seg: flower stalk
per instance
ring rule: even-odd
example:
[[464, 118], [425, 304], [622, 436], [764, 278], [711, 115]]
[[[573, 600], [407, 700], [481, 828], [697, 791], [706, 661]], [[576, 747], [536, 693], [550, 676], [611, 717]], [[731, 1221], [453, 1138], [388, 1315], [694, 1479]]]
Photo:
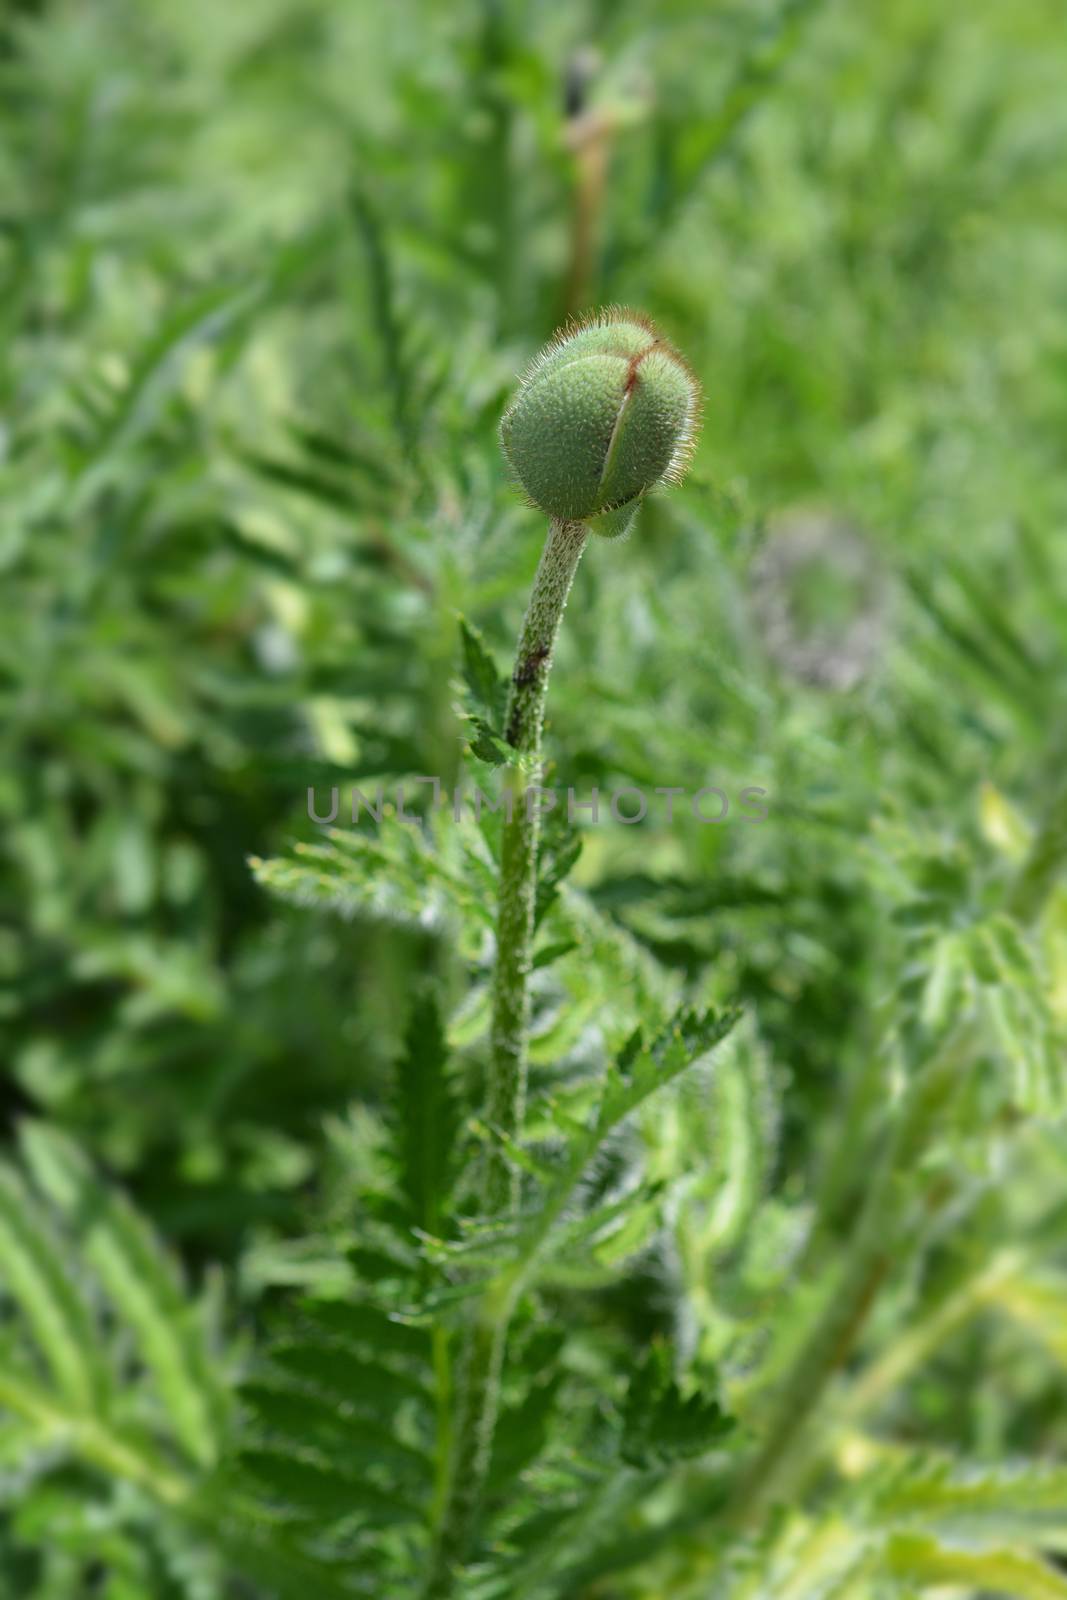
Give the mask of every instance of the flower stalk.
[[[505, 772], [504, 818], [500, 854], [497, 930], [486, 1119], [500, 1139], [488, 1150], [482, 1184], [482, 1206], [487, 1215], [517, 1209], [520, 1177], [507, 1160], [504, 1144], [520, 1135], [525, 1109], [530, 1001], [528, 984], [534, 933], [540, 810], [525, 801], [525, 787], [540, 778], [542, 734], [548, 683], [559, 626], [588, 534], [581, 523], [552, 519], [519, 638], [506, 711], [506, 736], [518, 759]], [[456, 1406], [448, 1490], [442, 1510], [426, 1600], [442, 1600], [451, 1593], [456, 1564], [463, 1560], [478, 1513], [490, 1462], [499, 1401], [499, 1382], [512, 1306], [510, 1294], [505, 1298], [485, 1296], [465, 1334], [456, 1376]]]
[[[485, 1118], [493, 1138], [482, 1170], [480, 1200], [485, 1216], [505, 1217], [518, 1211], [520, 1175], [506, 1154], [523, 1136], [530, 1019], [529, 981], [535, 925], [540, 808], [526, 790], [539, 784], [547, 687], [559, 628], [578, 564], [590, 533], [616, 539], [627, 530], [645, 493], [660, 483], [679, 481], [692, 448], [699, 409], [699, 388], [683, 359], [644, 316], [609, 310], [565, 330], [534, 360], [501, 422], [501, 443], [511, 468], [532, 503], [549, 517], [549, 529], [520, 633], [505, 715], [504, 739], [515, 755], [505, 769], [490, 1043]], [[506, 1280], [488, 1288], [472, 1306], [456, 1368], [450, 1461], [438, 1512], [424, 1600], [448, 1600], [473, 1541], [492, 1455], [507, 1334], [520, 1283]]]
[[[496, 954], [486, 1117], [492, 1131], [514, 1139], [522, 1127], [526, 1089], [530, 1003], [528, 985], [533, 943], [540, 808], [523, 797], [527, 786], [539, 782], [544, 710], [555, 642], [570, 589], [588, 535], [582, 523], [553, 520], [550, 526], [519, 640], [506, 715], [506, 737], [519, 759], [507, 769], [504, 822], [501, 843]], [[503, 1147], [497, 1143], [488, 1156], [483, 1198], [487, 1213], [517, 1204], [517, 1174], [510, 1169]]]

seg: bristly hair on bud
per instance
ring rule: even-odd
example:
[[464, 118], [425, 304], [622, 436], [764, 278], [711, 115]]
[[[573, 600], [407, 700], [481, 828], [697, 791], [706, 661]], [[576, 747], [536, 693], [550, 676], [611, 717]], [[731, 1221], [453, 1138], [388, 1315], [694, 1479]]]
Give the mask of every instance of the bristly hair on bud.
[[688, 363], [645, 314], [624, 308], [609, 307], [562, 328], [527, 368], [500, 424], [501, 445], [510, 468], [531, 503], [556, 520], [580, 522], [603, 536], [616, 537], [627, 530], [643, 496], [658, 485], [679, 483], [687, 470], [700, 425], [701, 388]]

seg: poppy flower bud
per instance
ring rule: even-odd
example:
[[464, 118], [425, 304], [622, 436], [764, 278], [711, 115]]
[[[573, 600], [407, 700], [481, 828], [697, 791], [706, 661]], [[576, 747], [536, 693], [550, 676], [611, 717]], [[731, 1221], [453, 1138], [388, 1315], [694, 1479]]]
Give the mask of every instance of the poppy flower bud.
[[626, 530], [642, 496], [658, 484], [679, 482], [689, 462], [699, 422], [700, 386], [683, 358], [643, 314], [611, 308], [561, 331], [531, 364], [501, 422], [500, 433], [504, 455], [531, 503], [556, 520], [588, 523], [591, 530], [613, 538]]

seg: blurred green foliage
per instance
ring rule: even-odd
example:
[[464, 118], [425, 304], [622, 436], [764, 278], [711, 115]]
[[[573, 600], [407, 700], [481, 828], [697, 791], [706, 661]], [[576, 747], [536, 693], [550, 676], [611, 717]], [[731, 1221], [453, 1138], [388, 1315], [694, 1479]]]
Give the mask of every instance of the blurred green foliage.
[[[1067, 1491], [1057, 1476], [1005, 1477], [1017, 1457], [1052, 1469], [1063, 1449], [1067, 1230], [1060, 1060], [1067, 1013], [1067, 888], [1053, 887], [1067, 676], [1064, 96], [1067, 44], [1052, 0], [958, 7], [821, 0], [366, 3], [19, 0], [0, 17], [0, 1027], [4, 1050], [0, 1273], [10, 1301], [0, 1336], [0, 1589], [28, 1600], [415, 1591], [419, 1536], [382, 1534], [370, 1587], [338, 1588], [269, 1517], [145, 1516], [223, 1455], [234, 1375], [247, 1377], [291, 1290], [388, 1284], [392, 1227], [444, 1232], [442, 1193], [413, 1202], [394, 1085], [416, 983], [432, 974], [444, 999], [455, 1095], [475, 1104], [481, 1058], [492, 839], [406, 834], [328, 843], [307, 816], [306, 791], [465, 773], [459, 615], [507, 661], [543, 531], [507, 482], [494, 431], [516, 374], [565, 314], [630, 303], [660, 320], [703, 379], [706, 426], [687, 487], [645, 507], [629, 541], [588, 551], [566, 620], [550, 696], [548, 746], [561, 787], [765, 788], [769, 821], [585, 826], [579, 862], [546, 921], [534, 1043], [535, 1092], [576, 1096], [639, 1022], [657, 1027], [678, 1002], [742, 1004], [746, 1020], [687, 1100], [658, 1099], [586, 1181], [590, 1209], [616, 1200], [641, 1147], [632, 1236], [551, 1281], [516, 1333], [512, 1459], [499, 1461], [502, 1566], [474, 1573], [471, 1596], [908, 1595], [939, 1584], [973, 1595], [1067, 1593], [1046, 1554], [1067, 1548]], [[809, 1433], [787, 1504], [742, 1531], [713, 1519], [734, 1454], [755, 1442], [861, 1207], [893, 1097], [925, 1048], [962, 1017], [968, 1034], [940, 1122], [899, 1205], [912, 1233]], [[342, 1501], [384, 1521], [392, 1490], [320, 1416], [326, 1455], [350, 1452]], [[703, 1476], [687, 1437], [720, 1393], [740, 1425]], [[589, 1525], [553, 1524], [562, 1564], [552, 1570], [530, 1504], [589, 1499]], [[293, 841], [316, 846], [340, 917], [310, 915]], [[421, 1294], [457, 1267], [447, 1239], [428, 1262], [400, 1253]], [[101, 1370], [74, 1360], [61, 1329], [99, 1327]], [[385, 919], [362, 914], [381, 873], [409, 902]], [[790, 532], [813, 518], [838, 530], [797, 554]], [[651, 1339], [671, 1342], [674, 1375], [637, 1360]], [[411, 917], [431, 883], [454, 910]], [[848, 660], [850, 613], [871, 650]], [[396, 1434], [417, 1455], [421, 1422]]]

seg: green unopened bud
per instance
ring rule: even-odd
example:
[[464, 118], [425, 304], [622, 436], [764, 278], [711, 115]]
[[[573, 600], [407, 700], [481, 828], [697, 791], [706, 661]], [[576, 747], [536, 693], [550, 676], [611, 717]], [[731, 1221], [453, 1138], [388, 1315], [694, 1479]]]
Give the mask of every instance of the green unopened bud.
[[642, 496], [658, 484], [679, 482], [689, 462], [699, 421], [700, 389], [686, 362], [645, 316], [626, 310], [609, 309], [560, 332], [531, 364], [501, 422], [501, 442], [507, 461], [531, 502], [554, 519], [589, 523], [591, 530], [613, 538], [626, 530]]

